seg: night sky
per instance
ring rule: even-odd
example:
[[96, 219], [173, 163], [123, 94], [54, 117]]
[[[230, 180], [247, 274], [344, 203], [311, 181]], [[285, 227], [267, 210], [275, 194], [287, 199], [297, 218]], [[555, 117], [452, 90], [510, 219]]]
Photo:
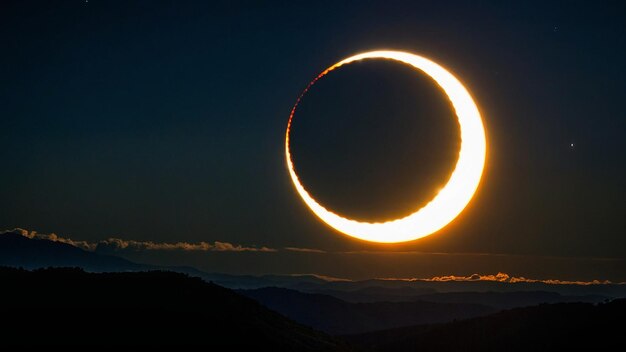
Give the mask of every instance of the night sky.
[[[95, 243], [108, 238], [156, 242], [221, 242], [276, 251], [118, 250], [119, 254], [145, 262], [196, 266], [205, 270], [238, 273], [316, 273], [343, 277], [416, 276], [504, 272], [541, 278], [626, 280], [626, 115], [623, 106], [626, 90], [626, 12], [625, 2], [410, 2], [287, 2], [113, 1], [3, 2], [0, 6], [0, 161], [0, 229], [22, 228]], [[481, 185], [466, 210], [446, 228], [424, 239], [397, 245], [372, 244], [349, 238], [324, 225], [306, 208], [291, 184], [284, 160], [284, 134], [290, 110], [307, 83], [333, 63], [357, 53], [377, 49], [409, 51], [430, 58], [453, 72], [467, 87], [480, 107], [487, 134], [488, 155]], [[295, 165], [304, 183], [322, 204], [355, 219], [376, 221], [401, 217], [427, 203], [447, 180], [455, 164], [460, 143], [458, 125], [449, 101], [427, 75], [390, 61], [365, 61], [340, 68], [321, 79], [304, 98], [295, 118], [292, 136]]]

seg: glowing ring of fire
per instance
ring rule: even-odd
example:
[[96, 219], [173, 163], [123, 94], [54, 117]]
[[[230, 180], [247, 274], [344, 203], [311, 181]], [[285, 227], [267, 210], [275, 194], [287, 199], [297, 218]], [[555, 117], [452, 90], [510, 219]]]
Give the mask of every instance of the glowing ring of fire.
[[[486, 149], [486, 141], [484, 128], [478, 108], [469, 93], [457, 78], [441, 66], [427, 59], [411, 53], [392, 51], [373, 51], [354, 55], [339, 62], [326, 69], [313, 80], [300, 95], [290, 113], [285, 139], [285, 157], [292, 182], [302, 199], [315, 215], [328, 225], [345, 234], [362, 240], [387, 243], [410, 241], [429, 235], [443, 228], [460, 214], [472, 198], [479, 184], [485, 163]], [[327, 209], [316, 201], [302, 185], [294, 169], [290, 151], [290, 130], [295, 111], [302, 98], [314, 83], [329, 72], [342, 66], [362, 59], [389, 59], [402, 62], [426, 73], [442, 88], [447, 95], [456, 113], [460, 127], [461, 143], [458, 161], [448, 182], [428, 204], [406, 217], [381, 223], [360, 222], [343, 217]]]

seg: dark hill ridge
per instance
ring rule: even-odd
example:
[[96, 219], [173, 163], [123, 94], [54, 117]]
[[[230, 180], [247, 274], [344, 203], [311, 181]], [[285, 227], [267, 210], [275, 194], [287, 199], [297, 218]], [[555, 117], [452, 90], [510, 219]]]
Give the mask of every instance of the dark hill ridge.
[[314, 284], [303, 284], [287, 286], [280, 286], [307, 292], [319, 292], [326, 289], [328, 293], [335, 291], [353, 291], [368, 287], [378, 287], [390, 289], [396, 289], [406, 287], [418, 290], [428, 289], [443, 293], [454, 292], [511, 292], [534, 291], [555, 292], [565, 296], [598, 295], [617, 298], [626, 298], [626, 284], [620, 283], [604, 284], [606, 283], [584, 285], [578, 284], [552, 284], [540, 282], [522, 282], [476, 281], [443, 281], [388, 279], [372, 279], [359, 281], [339, 281], [327, 282], [322, 286]]
[[344, 336], [345, 339], [369, 351], [392, 352], [427, 351], [514, 351], [570, 351], [574, 350], [595, 351], [621, 350], [623, 345], [623, 320], [626, 315], [626, 299], [619, 299], [611, 302], [594, 305], [589, 303], [570, 303], [544, 304], [537, 306], [513, 309], [486, 316], [443, 324], [414, 326], [356, 335]]
[[409, 302], [389, 302], [351, 303], [328, 295], [304, 293], [293, 290], [281, 288], [264, 288], [253, 290], [239, 290], [239, 292], [260, 302], [269, 308], [301, 323], [332, 334], [347, 334], [378, 330], [409, 325], [446, 322], [458, 319], [464, 319], [496, 312], [494, 308], [483, 305], [467, 303], [443, 303], [419, 301]]
[[244, 347], [274, 351], [347, 351], [346, 345], [324, 334], [303, 326], [267, 309], [251, 299], [238, 295], [234, 291], [181, 274], [168, 272], [102, 273], [87, 273], [78, 269], [48, 269], [32, 271], [10, 268], [0, 268], [0, 283], [2, 290], [0, 305], [0, 345], [25, 344], [31, 345], [68, 344], [109, 345], [201, 345], [221, 348]]
[[361, 288], [353, 290], [342, 290], [322, 289], [307, 291], [304, 292], [323, 294], [335, 297], [345, 301], [356, 303], [381, 302], [406, 302], [413, 301], [424, 295], [437, 293], [434, 289], [428, 288], [396, 287], [391, 287], [370, 286]]

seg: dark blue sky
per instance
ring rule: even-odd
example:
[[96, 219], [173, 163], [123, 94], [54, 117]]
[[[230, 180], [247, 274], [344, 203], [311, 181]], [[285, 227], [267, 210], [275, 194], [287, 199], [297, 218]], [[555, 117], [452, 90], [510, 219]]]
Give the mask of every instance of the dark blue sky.
[[[626, 5], [622, 2], [414, 2], [271, 2], [261, 5], [254, 2], [92, 1], [4, 2], [0, 5], [0, 157], [4, 169], [0, 176], [0, 228], [19, 227], [93, 241], [113, 236], [146, 241], [222, 241], [280, 248], [292, 246], [335, 251], [363, 250], [483, 253], [578, 258], [622, 258], [615, 274], [625, 276], [624, 260], [626, 256], [626, 162], [626, 117], [622, 106], [626, 89]], [[283, 140], [288, 113], [304, 86], [323, 69], [344, 57], [363, 51], [382, 48], [411, 51], [433, 59], [454, 72], [469, 88], [481, 109], [488, 134], [488, 160], [481, 188], [464, 213], [450, 226], [429, 238], [399, 246], [378, 246], [350, 240], [321, 224], [303, 205], [290, 184], [284, 163]], [[435, 185], [445, 182], [455, 159], [458, 128], [444, 99], [423, 75], [384, 62], [349, 66], [322, 79], [305, 98], [295, 123], [294, 156], [305, 183], [331, 207], [361, 218], [387, 218], [410, 211], [412, 205], [429, 201]], [[289, 264], [274, 259], [273, 268]]]

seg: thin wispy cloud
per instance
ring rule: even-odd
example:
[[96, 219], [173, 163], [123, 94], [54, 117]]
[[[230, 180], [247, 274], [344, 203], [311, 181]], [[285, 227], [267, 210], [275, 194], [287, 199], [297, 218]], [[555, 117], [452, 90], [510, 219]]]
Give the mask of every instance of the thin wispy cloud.
[[[110, 252], [133, 251], [177, 251], [220, 252], [274, 252], [285, 251], [289, 252], [336, 255], [346, 254], [351, 255], [385, 255], [444, 256], [497, 257], [534, 257], [548, 259], [569, 259], [565, 257], [528, 255], [518, 254], [496, 253], [466, 252], [446, 252], [404, 251], [355, 250], [343, 251], [333, 251], [317, 248], [288, 246], [280, 249], [263, 246], [244, 245], [221, 241], [207, 242], [162, 242], [129, 240], [114, 237], [98, 241], [92, 241], [76, 240], [58, 235], [54, 233], [44, 234], [19, 228], [11, 230], [6, 230], [0, 233], [18, 233], [28, 238], [41, 239], [64, 243], [89, 251]], [[598, 261], [626, 261], [624, 258], [590, 257], [581, 258], [577, 258]]]
[[45, 240], [56, 242], [64, 243], [89, 251], [111, 253], [129, 251], [187, 251], [210, 252], [276, 252], [276, 249], [263, 246], [247, 246], [219, 241], [211, 242], [162, 242], [144, 241], [128, 240], [117, 238], [111, 238], [95, 242], [74, 240], [70, 238], [59, 236], [53, 233], [49, 234], [41, 234], [34, 231], [30, 231], [19, 228], [2, 232], [2, 234], [7, 233], [18, 233], [27, 238]]
[[47, 240], [55, 242], [65, 243], [85, 250], [91, 251], [95, 250], [97, 244], [92, 242], [84, 241], [76, 241], [69, 238], [60, 237], [54, 233], [46, 234], [41, 234], [36, 231], [30, 231], [20, 228], [16, 228], [12, 230], [5, 230], [0, 234], [11, 233], [16, 233], [28, 238], [33, 239]]
[[312, 277], [329, 282], [354, 282], [354, 280], [325, 275], [309, 273], [307, 274], [290, 274], [290, 276], [295, 277]]
[[319, 253], [324, 254], [322, 253], [327, 253], [327, 251], [319, 249], [308, 248], [292, 247], [285, 247], [283, 248], [287, 251], [295, 252], [308, 253]]
[[500, 272], [496, 274], [474, 274], [467, 276], [459, 276], [453, 275], [437, 276], [429, 278], [412, 278], [408, 279], [396, 278], [381, 278], [381, 280], [419, 281], [434, 282], [491, 282], [514, 283], [541, 283], [559, 285], [585, 285], [608, 284], [613, 283], [609, 280], [575, 281], [552, 279], [532, 279], [521, 276], [517, 277], [504, 273]]
[[[362, 255], [389, 255], [440, 256], [473, 257], [487, 257], [530, 258], [553, 259], [572, 259], [572, 257], [562, 256], [525, 254], [507, 253], [468, 252], [435, 252], [404, 250], [352, 250], [350, 251], [326, 251], [326, 253], [339, 254]], [[626, 258], [612, 257], [576, 257], [576, 259], [583, 260], [614, 262], [626, 262]]]
[[138, 252], [141, 251], [184, 251], [213, 252], [275, 252], [276, 249], [265, 247], [246, 246], [219, 241], [211, 242], [174, 242], [170, 243], [166, 242], [141, 241], [131, 240], [127, 240], [116, 238], [109, 238], [109, 239], [97, 242], [94, 250], [97, 252], [109, 252], [132, 251]]

